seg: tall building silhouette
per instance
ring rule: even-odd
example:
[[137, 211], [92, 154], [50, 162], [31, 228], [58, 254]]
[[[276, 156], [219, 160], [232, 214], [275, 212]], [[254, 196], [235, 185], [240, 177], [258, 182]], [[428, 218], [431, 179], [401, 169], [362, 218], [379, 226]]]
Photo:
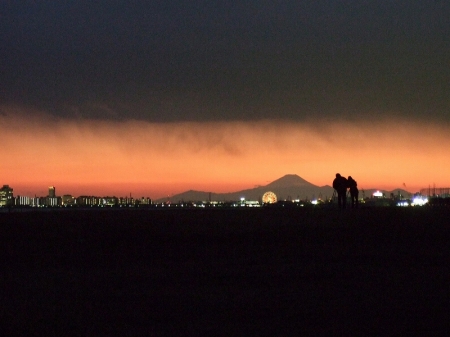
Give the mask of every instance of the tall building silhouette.
[[56, 197], [56, 193], [55, 188], [54, 186], [49, 186], [49, 190], [48, 195], [49, 197], [54, 198]]

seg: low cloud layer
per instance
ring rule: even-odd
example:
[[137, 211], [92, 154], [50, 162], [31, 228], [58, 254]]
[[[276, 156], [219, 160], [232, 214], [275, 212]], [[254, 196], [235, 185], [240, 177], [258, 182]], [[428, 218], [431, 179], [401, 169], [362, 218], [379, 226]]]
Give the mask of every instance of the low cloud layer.
[[304, 122], [266, 120], [247, 122], [205, 122], [153, 123], [138, 121], [69, 120], [56, 118], [42, 111], [31, 111], [15, 106], [1, 106], [0, 125], [2, 129], [2, 144], [0, 152], [4, 161], [0, 170], [3, 184], [11, 184], [16, 194], [45, 195], [48, 185], [55, 185], [59, 194], [135, 195], [156, 198], [192, 189], [216, 192], [229, 192], [266, 184], [286, 174], [296, 174], [317, 185], [330, 184], [336, 172], [354, 177], [361, 188], [374, 188], [393, 189], [405, 185], [409, 191], [414, 192], [431, 184], [443, 187], [450, 187], [450, 178], [446, 169], [450, 166], [448, 151], [450, 147], [450, 126], [420, 123], [401, 119], [389, 119], [368, 122], [360, 121], [341, 123], [327, 120]]

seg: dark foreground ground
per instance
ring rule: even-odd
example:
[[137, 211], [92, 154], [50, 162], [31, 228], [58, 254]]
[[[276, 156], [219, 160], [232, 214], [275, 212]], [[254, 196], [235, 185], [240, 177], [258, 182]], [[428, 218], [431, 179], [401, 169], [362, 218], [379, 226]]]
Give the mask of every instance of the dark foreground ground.
[[433, 209], [375, 208], [341, 212], [337, 210], [301, 209], [161, 210], [72, 211], [36, 212], [0, 214], [1, 266], [0, 310], [2, 335], [91, 336], [113, 335], [130, 336], [198, 336], [221, 335], [233, 336], [340, 335], [417, 335], [422, 336], [447, 335], [450, 331], [450, 207]]

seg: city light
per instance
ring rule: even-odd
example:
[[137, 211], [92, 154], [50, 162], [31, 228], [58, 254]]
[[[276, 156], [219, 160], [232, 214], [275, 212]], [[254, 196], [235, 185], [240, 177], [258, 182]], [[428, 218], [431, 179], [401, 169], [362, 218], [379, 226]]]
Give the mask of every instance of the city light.
[[427, 197], [419, 196], [415, 196], [412, 201], [411, 206], [422, 206], [428, 203], [428, 199]]
[[373, 193], [373, 196], [376, 197], [382, 197], [383, 195], [383, 193], [379, 191], [377, 191]]
[[[336, 198], [317, 198], [313, 195], [311, 199], [292, 199], [289, 195], [278, 200], [274, 192], [269, 191], [264, 193], [258, 190], [259, 195], [248, 192], [251, 196], [238, 196], [234, 198], [226, 199], [219, 195], [213, 201], [211, 192], [207, 199], [197, 198], [184, 201], [180, 196], [174, 195], [173, 200], [155, 201], [147, 197], [133, 198], [131, 193], [126, 197], [81, 195], [77, 197], [67, 194], [60, 196], [55, 195], [56, 187], [50, 186], [48, 195], [31, 197], [24, 195], [14, 196], [12, 187], [4, 185], [0, 190], [0, 208], [14, 208], [21, 209], [38, 207], [57, 208], [61, 207], [68, 208], [104, 207], [109, 208], [144, 208], [165, 207], [169, 208], [186, 207], [206, 208], [225, 207], [306, 207], [327, 208], [331, 206], [337, 206]], [[401, 207], [429, 205], [433, 206], [450, 204], [449, 194], [437, 195], [425, 195], [418, 192], [407, 199], [402, 198], [400, 193], [390, 193], [384, 190], [371, 190], [371, 196], [359, 198], [359, 207], [368, 207], [397, 206]], [[449, 191], [447, 187], [432, 190]], [[386, 197], [387, 193], [391, 197]], [[278, 194], [280, 190], [276, 190]]]

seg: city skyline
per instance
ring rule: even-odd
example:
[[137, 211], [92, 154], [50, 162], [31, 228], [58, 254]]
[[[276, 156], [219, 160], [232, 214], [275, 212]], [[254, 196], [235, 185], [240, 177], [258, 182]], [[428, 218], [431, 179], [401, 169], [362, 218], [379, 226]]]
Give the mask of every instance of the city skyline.
[[20, 1], [1, 4], [0, 97], [0, 124], [2, 134], [0, 178], [23, 194], [38, 194], [53, 184], [63, 193], [102, 195], [130, 193], [158, 198], [192, 189], [219, 192], [227, 192], [261, 185], [293, 172], [318, 185], [330, 184], [335, 174], [352, 175], [363, 188], [404, 189], [414, 192], [431, 185], [450, 186], [450, 177], [444, 168], [450, 166], [450, 95], [450, 39], [449, 3], [440, 0], [431, 3], [415, 0], [365, 2], [355, 1], [285, 1], [281, 3], [263, 3], [251, 0], [238, 3], [169, 0], [162, 2], [77, 2], [69, 3]]
[[[36, 193], [19, 193], [23, 190], [16, 191], [13, 187], [8, 184], [4, 184], [2, 190], [9, 191], [9, 193], [15, 197], [36, 198], [48, 198], [53, 199], [69, 197], [74, 198], [84, 197], [105, 198], [115, 198], [135, 200], [143, 199], [165, 201], [170, 200], [175, 197], [179, 198], [178, 202], [187, 198], [190, 200], [192, 196], [196, 199], [204, 199], [206, 194], [208, 200], [213, 195], [221, 200], [236, 200], [243, 199], [259, 200], [263, 194], [267, 192], [284, 190], [280, 195], [281, 200], [290, 200], [298, 199], [307, 200], [317, 198], [329, 198], [333, 190], [331, 184], [321, 185], [316, 185], [295, 174], [287, 174], [263, 185], [256, 185], [252, 187], [236, 190], [228, 190], [224, 192], [203, 189], [205, 190], [188, 189], [175, 193], [157, 197], [150, 197], [143, 192], [142, 194], [122, 194], [114, 192], [106, 194], [98, 193], [76, 193], [63, 189], [63, 193], [56, 192], [56, 186], [52, 185], [47, 187], [46, 192]], [[364, 198], [374, 196], [381, 193], [385, 196], [394, 194], [396, 196], [401, 195], [405, 197], [416, 195], [432, 196], [448, 195], [448, 187], [436, 186], [436, 184], [429, 185], [413, 192], [406, 189], [406, 185], [392, 189], [372, 188], [359, 187]]]

